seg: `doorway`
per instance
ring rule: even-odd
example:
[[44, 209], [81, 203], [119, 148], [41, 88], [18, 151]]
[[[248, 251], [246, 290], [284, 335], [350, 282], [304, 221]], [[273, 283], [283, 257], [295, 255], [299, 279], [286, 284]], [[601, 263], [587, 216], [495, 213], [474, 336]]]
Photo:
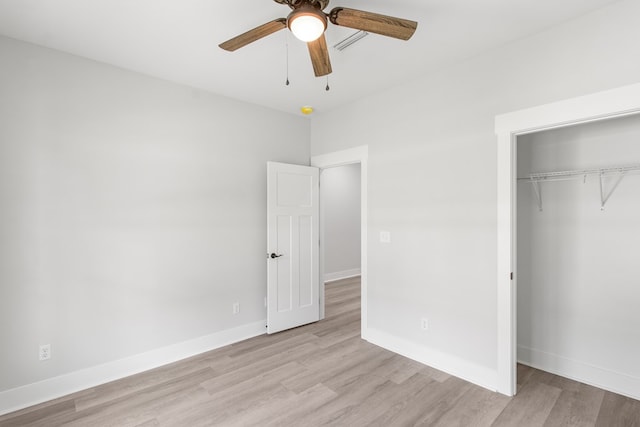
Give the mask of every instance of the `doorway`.
[[361, 270], [361, 250], [360, 246], [361, 236], [360, 217], [361, 213], [360, 204], [360, 162], [346, 165], [321, 169], [320, 174], [320, 206], [321, 228], [320, 232], [324, 243], [323, 258], [324, 262], [323, 267], [324, 274], [320, 282], [325, 283], [360, 276]]
[[497, 242], [497, 279], [498, 359], [496, 387], [497, 391], [506, 395], [512, 396], [516, 394], [517, 334], [516, 314], [517, 300], [517, 241], [516, 218], [517, 188], [517, 137], [536, 132], [631, 115], [640, 113], [640, 83], [615, 89], [497, 116], [495, 120], [495, 129], [498, 137], [497, 210], [498, 217]]
[[517, 357], [518, 363], [635, 398], [640, 397], [640, 370], [637, 365], [637, 358], [640, 353], [640, 341], [628, 338], [636, 334], [640, 319], [636, 303], [640, 298], [640, 289], [637, 285], [640, 274], [636, 248], [640, 234], [640, 144], [640, 114], [622, 117], [524, 135], [517, 138], [517, 280]]
[[[359, 165], [359, 193], [360, 198], [359, 215], [359, 233], [361, 290], [361, 337], [366, 339], [367, 331], [367, 183], [368, 149], [367, 145], [354, 148], [312, 157], [311, 166], [318, 167], [322, 176], [324, 171], [348, 165]], [[328, 256], [328, 249], [325, 237], [327, 222], [323, 215], [323, 202], [321, 198], [320, 241], [320, 267], [319, 271], [321, 284], [320, 289], [320, 319], [325, 318], [325, 305], [324, 284], [325, 278], [331, 279], [331, 273], [345, 274], [353, 274], [353, 270], [349, 273], [349, 269], [345, 270], [326, 271], [325, 266], [329, 265], [330, 269], [334, 269], [337, 261], [333, 256]], [[349, 172], [353, 173], [354, 167]]]

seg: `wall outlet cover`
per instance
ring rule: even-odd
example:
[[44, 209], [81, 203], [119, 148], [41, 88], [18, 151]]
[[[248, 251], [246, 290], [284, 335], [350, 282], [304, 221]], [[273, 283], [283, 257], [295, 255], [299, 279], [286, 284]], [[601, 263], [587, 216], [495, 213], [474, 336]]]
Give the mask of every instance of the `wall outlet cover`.
[[51, 358], [51, 348], [50, 344], [46, 344], [44, 345], [40, 345], [39, 350], [39, 360], [42, 361], [47, 360]]

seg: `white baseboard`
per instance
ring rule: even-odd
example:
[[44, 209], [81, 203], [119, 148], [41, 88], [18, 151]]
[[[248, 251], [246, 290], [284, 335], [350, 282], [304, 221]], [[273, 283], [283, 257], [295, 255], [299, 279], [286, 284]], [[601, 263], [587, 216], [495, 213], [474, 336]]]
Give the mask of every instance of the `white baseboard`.
[[361, 268], [357, 268], [353, 269], [336, 272], [324, 274], [324, 281], [325, 283], [344, 279], [359, 276], [361, 275]]
[[518, 346], [518, 362], [525, 365], [561, 376], [590, 385], [619, 394], [638, 400], [640, 400], [640, 378], [635, 377], [608, 369], [596, 366], [580, 361], [522, 346]]
[[368, 328], [364, 339], [374, 344], [424, 364], [492, 391], [497, 391], [497, 371], [486, 367], [481, 366], [455, 356], [451, 355], [429, 348], [372, 328]]
[[0, 415], [12, 412], [102, 384], [142, 372], [187, 358], [253, 337], [264, 334], [266, 321], [261, 321], [245, 325], [147, 352], [119, 360], [80, 370], [31, 384], [0, 392]]

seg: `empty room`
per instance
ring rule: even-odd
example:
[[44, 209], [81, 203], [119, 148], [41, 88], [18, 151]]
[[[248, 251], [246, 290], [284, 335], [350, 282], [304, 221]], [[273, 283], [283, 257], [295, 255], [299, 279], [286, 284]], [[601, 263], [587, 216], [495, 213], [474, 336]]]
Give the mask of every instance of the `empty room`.
[[447, 0], [249, 0], [244, 2], [143, 0], [0, 0], [0, 426], [640, 426], [640, 262], [640, 54], [640, 3], [636, 0], [493, 1]]

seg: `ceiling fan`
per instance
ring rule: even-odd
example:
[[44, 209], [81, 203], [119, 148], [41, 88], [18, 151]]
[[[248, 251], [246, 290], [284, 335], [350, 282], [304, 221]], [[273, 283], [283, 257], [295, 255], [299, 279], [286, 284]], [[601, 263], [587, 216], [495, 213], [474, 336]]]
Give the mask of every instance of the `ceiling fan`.
[[404, 40], [410, 39], [417, 28], [417, 22], [399, 18], [353, 9], [338, 7], [331, 10], [328, 14], [323, 11], [328, 5], [330, 0], [273, 0], [277, 3], [288, 5], [292, 10], [288, 17], [276, 19], [221, 43], [219, 47], [228, 51], [234, 51], [251, 43], [285, 28], [289, 28], [296, 38], [307, 43], [315, 75], [318, 77], [330, 74], [332, 70], [328, 50], [324, 33], [327, 27], [328, 20], [335, 25], [342, 26]]

